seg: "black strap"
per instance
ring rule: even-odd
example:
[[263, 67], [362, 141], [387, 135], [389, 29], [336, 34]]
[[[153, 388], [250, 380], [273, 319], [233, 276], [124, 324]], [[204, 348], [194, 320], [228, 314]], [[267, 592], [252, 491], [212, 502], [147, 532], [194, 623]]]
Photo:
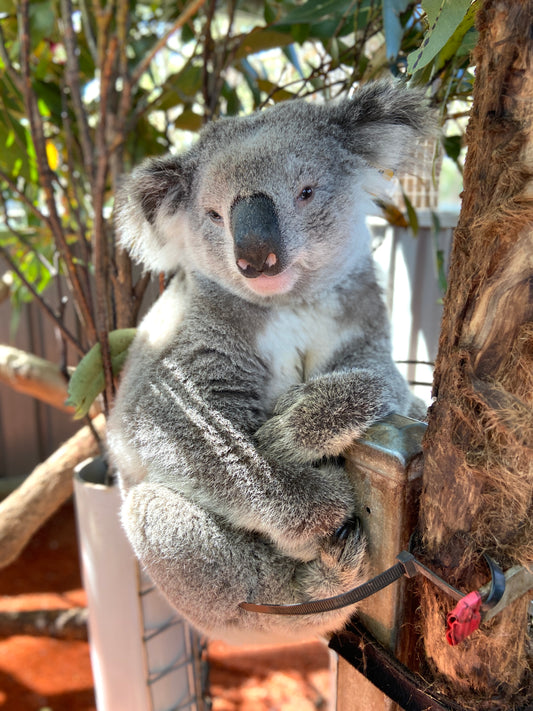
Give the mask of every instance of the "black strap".
[[347, 592], [328, 598], [289, 605], [259, 604], [243, 602], [239, 604], [241, 608], [251, 612], [267, 614], [290, 615], [301, 615], [321, 613], [336, 610], [354, 604], [379, 591], [402, 577], [407, 572], [404, 563], [400, 561], [390, 568], [381, 573], [365, 583]]

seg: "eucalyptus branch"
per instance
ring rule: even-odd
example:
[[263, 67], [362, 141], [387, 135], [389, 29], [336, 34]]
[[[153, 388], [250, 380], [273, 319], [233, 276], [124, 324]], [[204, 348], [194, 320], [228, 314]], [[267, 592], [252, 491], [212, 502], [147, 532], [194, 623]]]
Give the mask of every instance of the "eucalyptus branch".
[[41, 252], [41, 250], [35, 250], [25, 235], [21, 231], [16, 229], [11, 223], [8, 209], [5, 198], [2, 192], [0, 192], [0, 202], [2, 205], [4, 216], [4, 221], [6, 226], [10, 233], [14, 235], [18, 241], [30, 251], [35, 254], [36, 257], [43, 267], [49, 272], [52, 277], [56, 277], [58, 275], [58, 271]]
[[106, 407], [110, 407], [114, 394], [114, 384], [108, 338], [108, 332], [110, 328], [109, 317], [109, 284], [108, 280], [109, 266], [109, 254], [106, 227], [104, 216], [104, 204], [109, 166], [109, 160], [106, 137], [108, 125], [109, 107], [109, 101], [118, 46], [117, 36], [112, 36], [104, 56], [104, 63], [101, 68], [100, 87], [100, 104], [99, 119], [96, 136], [97, 163], [93, 188], [94, 228], [93, 256], [94, 260], [97, 337], [101, 347], [103, 365], [105, 380]]
[[36, 216], [38, 220], [43, 222], [52, 230], [52, 226], [48, 216], [41, 212], [34, 204], [9, 176], [0, 169], [0, 179], [4, 181], [9, 187], [32, 212]]
[[216, 73], [214, 45], [211, 32], [211, 27], [216, 7], [216, 0], [209, 0], [209, 2], [204, 30], [204, 43], [203, 54], [202, 77], [202, 90], [204, 102], [204, 123], [212, 119], [214, 108], [212, 104], [211, 79]]
[[49, 223], [55, 240], [65, 262], [67, 273], [72, 291], [75, 296], [75, 304], [81, 320], [88, 332], [90, 341], [95, 341], [95, 331], [94, 320], [72, 256], [70, 248], [67, 242], [56, 206], [52, 180], [53, 173], [48, 162], [46, 151], [46, 142], [42, 118], [39, 112], [35, 95], [33, 91], [31, 76], [30, 55], [29, 0], [21, 0], [19, 6], [20, 46], [21, 68], [23, 80], [23, 92], [30, 125], [31, 134], [35, 150], [40, 184], [44, 192], [49, 215]]
[[[90, 293], [87, 270], [91, 260], [90, 248], [86, 238], [87, 230], [87, 226], [82, 216], [79, 206], [83, 202], [77, 187], [76, 172], [73, 160], [74, 148], [75, 143], [64, 91], [62, 92], [63, 124], [65, 130], [67, 165], [68, 173], [70, 178], [67, 182], [67, 188], [66, 192], [69, 199], [69, 206], [76, 219], [78, 233], [79, 237], [78, 241], [82, 255], [84, 276], [86, 281], [86, 290], [89, 295]], [[68, 193], [69, 188], [74, 192], [73, 200]]]
[[64, 30], [64, 39], [66, 54], [66, 85], [70, 92], [74, 113], [78, 122], [83, 161], [87, 175], [92, 178], [94, 172], [94, 151], [85, 109], [82, 99], [79, 78], [80, 71], [77, 51], [78, 49], [73, 24], [73, 9], [71, 0], [61, 0], [61, 11]]
[[[212, 90], [214, 95], [212, 99], [213, 103], [213, 108], [211, 113], [213, 114], [216, 106], [219, 102], [221, 92], [225, 81], [224, 72], [233, 61], [238, 45], [234, 42], [232, 47], [230, 43], [233, 38], [232, 33], [236, 9], [236, 0], [230, 0], [228, 4], [227, 15], [228, 13], [228, 28], [224, 35], [222, 47], [220, 51], [221, 61], [217, 63], [215, 73], [215, 81]], [[214, 55], [216, 60], [216, 48]]]
[[[127, 56], [127, 45], [130, 13], [128, 0], [117, 0], [116, 17], [118, 48], [117, 74], [123, 86], [118, 98], [118, 107], [113, 117], [113, 131], [108, 131], [111, 178], [112, 187], [115, 191], [124, 169], [124, 150], [127, 132], [126, 126], [128, 117], [132, 110], [132, 85], [129, 79]], [[112, 253], [113, 267], [111, 271], [114, 294], [115, 315], [117, 328], [131, 327], [135, 322], [132, 311], [133, 307], [132, 303], [133, 281], [131, 259], [123, 249], [116, 247]]]
[[142, 75], [146, 72], [152, 61], [157, 54], [167, 43], [169, 39], [177, 30], [181, 29], [192, 16], [204, 5], [207, 0], [192, 0], [182, 12], [170, 28], [152, 48], [150, 52], [145, 57], [136, 67], [131, 77], [131, 84], [134, 85], [138, 83]]
[[4, 259], [10, 268], [18, 277], [25, 286], [30, 292], [43, 311], [52, 321], [55, 326], [60, 329], [66, 340], [73, 346], [80, 356], [83, 356], [85, 352], [78, 340], [73, 335], [57, 315], [52, 308], [37, 291], [21, 271], [12, 259], [8, 251], [0, 244], [0, 254]]
[[88, 47], [94, 62], [97, 63], [98, 56], [97, 53], [97, 45], [91, 24], [86, 0], [79, 0], [81, 15], [83, 25]]
[[6, 49], [6, 44], [2, 26], [0, 21], [0, 58], [2, 61], [9, 77], [17, 89], [22, 93], [23, 89], [22, 81], [20, 76], [13, 65]]

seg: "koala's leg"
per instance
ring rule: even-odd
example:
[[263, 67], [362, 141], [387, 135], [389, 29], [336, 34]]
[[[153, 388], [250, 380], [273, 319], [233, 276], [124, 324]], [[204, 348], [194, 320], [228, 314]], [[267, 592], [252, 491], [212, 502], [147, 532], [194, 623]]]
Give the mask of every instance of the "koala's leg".
[[136, 555], [154, 580], [176, 608], [198, 628], [206, 634], [233, 642], [250, 642], [289, 641], [335, 630], [342, 626], [352, 610], [301, 617], [271, 616], [247, 612], [238, 607], [239, 602], [246, 601], [290, 604], [341, 593], [358, 584], [364, 571], [364, 543], [357, 526], [344, 527], [341, 534], [324, 541], [317, 559], [304, 563], [285, 556], [267, 539], [257, 534], [228, 526], [220, 517], [213, 515], [159, 483], [142, 482], [127, 493], [122, 510], [123, 523]]

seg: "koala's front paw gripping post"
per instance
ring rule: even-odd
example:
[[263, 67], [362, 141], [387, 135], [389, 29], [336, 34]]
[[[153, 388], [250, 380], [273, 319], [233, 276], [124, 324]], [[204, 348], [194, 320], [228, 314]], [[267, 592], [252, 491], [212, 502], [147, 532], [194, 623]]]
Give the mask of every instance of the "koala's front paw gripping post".
[[397, 557], [398, 563], [361, 585], [345, 593], [333, 597], [290, 605], [272, 605], [268, 604], [240, 603], [241, 608], [251, 612], [284, 615], [302, 615], [328, 612], [357, 603], [391, 584], [405, 575], [410, 578], [422, 574], [459, 603], [447, 617], [448, 626], [446, 637], [450, 645], [456, 645], [477, 629], [481, 622], [481, 614], [497, 606], [506, 591], [506, 576], [498, 565], [489, 556], [484, 556], [491, 573], [490, 587], [481, 591], [474, 591], [465, 595], [445, 581], [419, 561], [409, 551], [402, 551]]

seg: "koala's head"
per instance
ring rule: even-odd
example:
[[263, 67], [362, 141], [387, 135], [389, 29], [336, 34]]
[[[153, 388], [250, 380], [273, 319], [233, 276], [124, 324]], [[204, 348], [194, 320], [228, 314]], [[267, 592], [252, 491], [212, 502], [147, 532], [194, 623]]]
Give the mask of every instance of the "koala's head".
[[353, 98], [325, 104], [312, 104], [297, 99], [246, 117], [222, 119], [204, 128], [195, 146], [183, 155], [152, 159], [139, 166], [124, 183], [116, 198], [117, 229], [121, 243], [149, 270], [171, 272], [179, 266], [202, 274], [249, 300], [311, 295], [359, 266], [366, 269], [369, 257], [368, 234], [363, 222], [371, 203], [369, 191], [375, 191], [380, 171], [408, 168], [416, 143], [433, 131], [433, 121], [420, 94], [385, 83], [374, 83], [357, 90]]

